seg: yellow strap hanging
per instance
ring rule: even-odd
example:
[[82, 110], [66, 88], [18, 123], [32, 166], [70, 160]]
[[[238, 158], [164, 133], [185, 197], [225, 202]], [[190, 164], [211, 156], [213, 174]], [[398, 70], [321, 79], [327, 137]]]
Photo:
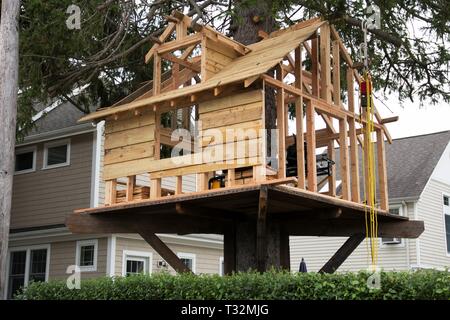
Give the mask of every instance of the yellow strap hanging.
[[[372, 137], [372, 133], [374, 129], [374, 111], [371, 90], [371, 80], [367, 71], [365, 71], [364, 76], [366, 96], [361, 95], [361, 99], [366, 99], [366, 104], [364, 116], [366, 121], [365, 126], [365, 136], [363, 158], [363, 163], [365, 163], [367, 167], [365, 177], [364, 197], [366, 205], [369, 207], [369, 211], [365, 208], [366, 237], [369, 241], [366, 243], [370, 247], [371, 261], [372, 270], [375, 270], [378, 260], [378, 243], [377, 239], [378, 231], [378, 226], [377, 217], [375, 209], [376, 203], [375, 204], [376, 194], [375, 159], [374, 149]], [[367, 156], [366, 160], [364, 155], [366, 152]], [[361, 112], [362, 117], [363, 112]]]

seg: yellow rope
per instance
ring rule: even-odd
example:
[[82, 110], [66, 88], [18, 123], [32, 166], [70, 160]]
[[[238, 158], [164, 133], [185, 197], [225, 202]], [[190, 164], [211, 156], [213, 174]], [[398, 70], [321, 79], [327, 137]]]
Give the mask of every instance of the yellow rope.
[[[375, 209], [376, 187], [375, 162], [374, 148], [372, 138], [372, 133], [374, 130], [374, 111], [371, 90], [371, 81], [368, 73], [366, 70], [364, 77], [366, 85], [367, 98], [367, 107], [365, 113], [365, 118], [366, 122], [365, 129], [365, 138], [363, 149], [362, 158], [364, 165], [367, 160], [367, 171], [365, 175], [364, 199], [366, 204], [365, 211], [365, 218], [366, 240], [367, 251], [370, 252], [372, 268], [374, 272], [378, 261], [378, 243], [377, 239], [378, 231], [378, 223]], [[365, 159], [365, 152], [367, 152], [367, 159]], [[369, 212], [367, 210], [367, 205], [369, 208]]]

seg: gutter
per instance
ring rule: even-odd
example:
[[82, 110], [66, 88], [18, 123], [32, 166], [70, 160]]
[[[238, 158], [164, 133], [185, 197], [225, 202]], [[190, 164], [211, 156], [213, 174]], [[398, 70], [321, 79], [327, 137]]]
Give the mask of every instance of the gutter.
[[16, 145], [16, 147], [20, 147], [25, 146], [32, 144], [43, 142], [50, 140], [54, 140], [56, 138], [62, 138], [82, 134], [96, 131], [96, 127], [91, 123], [86, 123], [73, 126], [55, 130], [38, 134], [27, 136], [23, 139], [25, 140], [21, 143]]

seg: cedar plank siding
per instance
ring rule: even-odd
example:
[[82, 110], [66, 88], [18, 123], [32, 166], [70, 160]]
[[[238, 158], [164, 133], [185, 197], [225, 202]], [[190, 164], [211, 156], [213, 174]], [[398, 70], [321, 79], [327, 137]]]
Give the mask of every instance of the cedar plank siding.
[[[70, 137], [70, 165], [62, 167], [42, 170], [44, 154], [44, 143], [37, 143], [36, 166], [36, 172], [14, 175], [11, 223], [11, 229], [50, 225], [63, 224], [66, 216], [75, 209], [90, 207], [91, 190], [92, 155], [93, 151], [93, 132]], [[20, 146], [15, 150], [20, 151]]]

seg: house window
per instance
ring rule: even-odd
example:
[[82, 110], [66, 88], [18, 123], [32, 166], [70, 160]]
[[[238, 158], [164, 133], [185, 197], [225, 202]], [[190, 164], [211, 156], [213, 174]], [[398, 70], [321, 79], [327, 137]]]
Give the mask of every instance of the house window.
[[447, 254], [449, 254], [450, 256], [450, 213], [449, 196], [445, 195], [443, 197], [443, 201], [444, 207], [443, 205], [444, 217], [445, 232], [446, 240], [446, 246]]
[[57, 167], [66, 166], [70, 164], [70, 140], [64, 140], [62, 141], [58, 141], [45, 144], [44, 149], [44, 169], [56, 168]]
[[123, 253], [123, 258], [124, 264], [123, 262], [122, 276], [129, 276], [137, 274], [146, 274], [151, 273], [152, 255], [151, 253], [145, 252], [131, 251], [125, 250]]
[[31, 282], [48, 281], [49, 251], [49, 245], [42, 247], [38, 247], [18, 249], [14, 249], [10, 252], [9, 259], [9, 265], [7, 295], [7, 299], [11, 299], [17, 294], [20, 289], [27, 286]]
[[[381, 241], [382, 245], [398, 245], [402, 243], [402, 239], [400, 238], [396, 238], [390, 237], [388, 238], [382, 238]], [[400, 205], [392, 205], [391, 207], [390, 205], [389, 212], [390, 214], [402, 216], [402, 206]]]
[[18, 174], [33, 172], [35, 171], [36, 157], [36, 148], [27, 148], [16, 152], [15, 159], [15, 173]]
[[97, 258], [98, 244], [98, 240], [93, 240], [77, 241], [76, 256], [76, 265], [79, 266], [81, 271], [97, 271]]
[[194, 274], [196, 271], [196, 258], [195, 254], [189, 253], [178, 253], [177, 255], [185, 266], [188, 267]]

